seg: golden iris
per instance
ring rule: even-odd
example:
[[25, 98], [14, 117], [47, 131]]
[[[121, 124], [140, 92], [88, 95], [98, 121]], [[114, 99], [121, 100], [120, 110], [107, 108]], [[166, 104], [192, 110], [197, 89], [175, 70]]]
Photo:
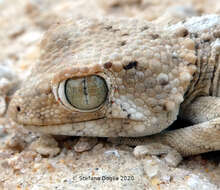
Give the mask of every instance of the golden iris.
[[81, 78], [72, 78], [67, 80], [65, 84], [65, 93], [67, 101], [74, 107], [80, 110], [92, 110], [97, 108], [101, 106], [106, 100], [108, 93], [108, 89], [107, 85], [105, 81], [102, 77], [95, 75], [85, 77]]

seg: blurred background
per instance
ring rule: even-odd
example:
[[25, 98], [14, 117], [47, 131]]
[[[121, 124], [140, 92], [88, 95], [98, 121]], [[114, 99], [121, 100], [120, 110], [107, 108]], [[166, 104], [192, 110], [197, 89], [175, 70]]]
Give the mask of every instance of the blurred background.
[[[39, 55], [39, 44], [43, 34], [52, 24], [60, 20], [69, 18], [78, 19], [85, 17], [95, 18], [104, 16], [119, 17], [134, 17], [156, 22], [161, 25], [167, 25], [172, 24], [191, 16], [207, 14], [220, 14], [220, 0], [0, 0], [0, 171], [0, 189], [30, 189], [57, 189], [55, 185], [61, 189], [66, 189], [58, 180], [65, 180], [66, 187], [71, 187], [70, 184], [75, 182], [73, 176], [78, 170], [87, 174], [92, 171], [87, 169], [89, 165], [94, 173], [100, 176], [104, 174], [115, 175], [120, 168], [122, 173], [126, 175], [130, 172], [139, 173], [141, 182], [145, 183], [146, 176], [143, 172], [143, 168], [142, 163], [138, 163], [134, 166], [136, 170], [131, 169], [137, 160], [133, 160], [130, 147], [122, 147], [119, 152], [121, 157], [120, 159], [115, 156], [106, 157], [102, 152], [107, 151], [110, 145], [100, 145], [95, 151], [80, 155], [76, 155], [72, 149], [74, 143], [73, 138], [62, 142], [62, 151], [59, 156], [52, 158], [43, 157], [35, 152], [31, 151], [26, 147], [39, 136], [25, 130], [19, 126], [10, 123], [5, 116], [10, 96], [19, 86], [21, 81], [27, 76], [30, 71], [31, 65], [35, 63]], [[159, 189], [160, 182], [165, 188], [160, 189], [189, 189], [182, 185], [190, 180], [192, 189], [199, 190], [214, 190], [216, 186], [212, 185], [205, 179], [198, 177], [204, 174], [212, 183], [220, 187], [220, 173], [219, 152], [196, 156], [185, 159], [173, 174], [173, 170], [167, 170], [162, 174], [160, 179], [153, 179], [152, 183], [155, 189]], [[127, 182], [128, 186], [122, 185], [127, 189], [134, 189], [136, 181], [132, 186]], [[173, 127], [182, 125], [183, 121], [176, 121]], [[36, 185], [40, 181], [46, 187]], [[49, 176], [53, 172], [53, 177]], [[51, 185], [46, 183], [51, 181]], [[108, 184], [109, 188], [113, 184]], [[151, 171], [152, 168], [146, 168]], [[67, 176], [62, 178], [59, 176]]]

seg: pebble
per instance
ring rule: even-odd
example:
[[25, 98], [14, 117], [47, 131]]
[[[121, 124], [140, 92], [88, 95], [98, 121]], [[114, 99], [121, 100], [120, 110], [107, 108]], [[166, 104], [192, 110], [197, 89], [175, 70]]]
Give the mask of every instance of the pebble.
[[6, 111], [7, 106], [6, 103], [5, 98], [1, 96], [0, 99], [0, 116], [3, 116]]
[[215, 186], [211, 184], [210, 183], [208, 180], [201, 179], [199, 176], [192, 174], [187, 181], [187, 185], [192, 189], [190, 190], [208, 190], [215, 189]]
[[111, 156], [112, 155], [118, 157], [120, 157], [118, 150], [108, 150], [103, 153], [107, 156]]
[[4, 137], [8, 134], [7, 133], [5, 129], [5, 126], [4, 128], [1, 124], [0, 127], [0, 138]]

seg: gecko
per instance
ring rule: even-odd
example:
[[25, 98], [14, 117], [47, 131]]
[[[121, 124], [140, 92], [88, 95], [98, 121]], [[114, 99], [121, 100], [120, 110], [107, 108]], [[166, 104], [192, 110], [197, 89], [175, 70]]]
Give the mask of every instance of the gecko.
[[[188, 18], [175, 24], [165, 25], [134, 18], [112, 18], [108, 17], [93, 19], [86, 18], [78, 20], [69, 19], [55, 23], [45, 34], [41, 42], [39, 59], [34, 63], [31, 73], [14, 95], [10, 103], [8, 111], [11, 118], [17, 123], [22, 125], [29, 130], [41, 133], [46, 135], [43, 141], [46, 145], [50, 135], [65, 135], [87, 137], [108, 137], [110, 142], [135, 145], [134, 154], [138, 156], [149, 154], [166, 154], [166, 161], [177, 160], [176, 165], [185, 156], [220, 150], [220, 84], [219, 67], [220, 61], [219, 57], [220, 49], [220, 15], [206, 15]], [[184, 128], [167, 131], [166, 130], [177, 118], [177, 116], [189, 121], [193, 124]]]

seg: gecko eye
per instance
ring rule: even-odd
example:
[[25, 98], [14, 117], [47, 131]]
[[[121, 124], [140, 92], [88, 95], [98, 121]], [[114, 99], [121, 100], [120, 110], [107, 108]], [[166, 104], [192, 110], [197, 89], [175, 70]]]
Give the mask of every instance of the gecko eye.
[[79, 78], [73, 78], [69, 79], [59, 84], [58, 94], [61, 100], [64, 105], [70, 108], [74, 107], [74, 108], [85, 112], [89, 111], [93, 111], [97, 109], [102, 105], [103, 105], [107, 98], [108, 93], [108, 89], [107, 85], [105, 81], [102, 77], [96, 75], [92, 75], [90, 76]]

